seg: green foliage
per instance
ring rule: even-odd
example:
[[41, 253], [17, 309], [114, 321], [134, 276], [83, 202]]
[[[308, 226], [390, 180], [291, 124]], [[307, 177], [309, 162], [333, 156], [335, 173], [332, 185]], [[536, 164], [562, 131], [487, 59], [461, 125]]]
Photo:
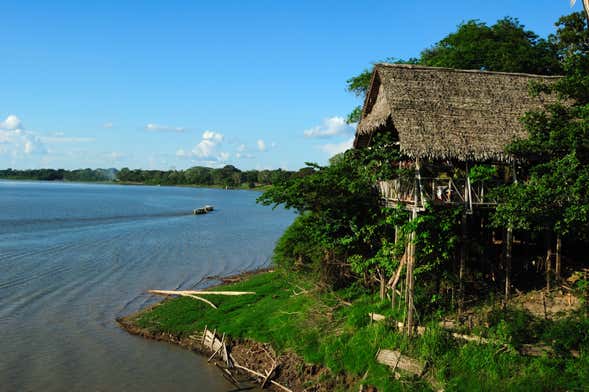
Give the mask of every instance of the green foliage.
[[79, 169], [75, 170], [49, 169], [16, 170], [12, 169], [0, 170], [0, 178], [13, 179], [26, 179], [50, 181], [104, 182], [109, 181], [115, 181], [126, 183], [156, 185], [185, 185], [227, 187], [246, 187], [251, 188], [270, 185], [300, 174], [280, 169], [259, 171], [255, 170], [242, 171], [231, 165], [227, 165], [221, 168], [213, 168], [197, 166], [184, 170], [149, 170], [124, 168], [120, 170], [114, 169]]
[[365, 96], [370, 84], [372, 74], [371, 70], [365, 70], [357, 76], [351, 78], [346, 81], [347, 87], [347, 91], [354, 93], [356, 96], [361, 97]]
[[24, 179], [48, 181], [67, 181], [90, 182], [103, 182], [115, 180], [117, 173], [117, 169], [87, 169], [68, 170], [60, 169], [41, 169], [19, 170], [10, 169], [0, 170], [0, 178], [11, 179]]
[[420, 60], [422, 65], [463, 69], [473, 69], [493, 71], [518, 72], [550, 75], [560, 73], [562, 69], [557, 54], [557, 49], [554, 44], [538, 37], [535, 33], [528, 30], [515, 18], [503, 18], [490, 27], [484, 23], [474, 20], [461, 24], [456, 32], [450, 34], [429, 49], [422, 52]]
[[468, 175], [472, 184], [481, 183], [487, 182], [493, 179], [497, 176], [497, 169], [495, 166], [487, 165], [474, 165], [470, 170]]
[[552, 90], [569, 101], [553, 104], [546, 109], [526, 114], [524, 121], [529, 137], [515, 142], [508, 149], [520, 163], [518, 174], [519, 182], [503, 187], [500, 191], [502, 202], [492, 218], [497, 226], [512, 224], [515, 228], [529, 230], [553, 230], [560, 234], [584, 240], [589, 239], [589, 54], [587, 40], [586, 19], [577, 13], [560, 19], [557, 23], [558, 29], [556, 35], [551, 38], [560, 49], [560, 54], [563, 59], [565, 77], [548, 90]]
[[356, 106], [351, 113], [349, 113], [345, 121], [349, 124], [353, 124], [358, 123], [361, 119], [362, 111], [362, 107], [360, 106]]
[[273, 170], [254, 170], [242, 171], [232, 165], [226, 165], [221, 168], [213, 168], [198, 166], [183, 170], [171, 170], [167, 171], [155, 170], [140, 170], [142, 169], [131, 170], [124, 168], [119, 172], [117, 177], [119, 181], [130, 183], [141, 183], [155, 185], [190, 185], [205, 186], [236, 187], [245, 187], [252, 188], [259, 186], [270, 185], [298, 174], [294, 172], [285, 171], [281, 169]]
[[366, 226], [379, 213], [378, 196], [369, 177], [364, 169], [359, 164], [359, 150], [350, 150], [330, 165], [323, 167], [313, 164], [308, 164], [308, 171], [303, 175], [292, 178], [277, 184], [260, 196], [258, 202], [267, 205], [280, 205], [297, 210], [298, 212], [312, 214], [313, 218], [306, 221], [313, 226], [310, 230], [318, 234], [319, 241], [326, 249], [332, 249], [336, 246], [340, 247], [344, 253], [361, 245], [359, 240], [355, 234], [359, 228]]
[[314, 221], [314, 216], [310, 214], [304, 214], [297, 217], [293, 223], [289, 226], [278, 241], [274, 250], [274, 254], [273, 259], [275, 264], [289, 270], [298, 271], [304, 271], [310, 273], [316, 273], [321, 271], [321, 264], [323, 260], [324, 252], [320, 235], [321, 234], [314, 231], [318, 226]]

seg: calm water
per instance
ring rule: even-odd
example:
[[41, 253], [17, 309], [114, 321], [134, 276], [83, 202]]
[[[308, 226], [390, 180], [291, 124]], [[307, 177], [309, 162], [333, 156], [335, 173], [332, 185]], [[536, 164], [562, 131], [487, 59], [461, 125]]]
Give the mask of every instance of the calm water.
[[[233, 389], [215, 368], [206, 364], [206, 359], [177, 347], [132, 336], [119, 329], [114, 319], [133, 312], [157, 299], [143, 293], [149, 289], [186, 289], [203, 287], [212, 282], [205, 277], [231, 274], [268, 264], [275, 241], [294, 218], [292, 213], [256, 205], [257, 192], [163, 187], [145, 187], [0, 181], [0, 389], [4, 391], [46, 390], [209, 391], [227, 391]], [[189, 215], [190, 210], [210, 203], [217, 208], [213, 213], [197, 216]]]

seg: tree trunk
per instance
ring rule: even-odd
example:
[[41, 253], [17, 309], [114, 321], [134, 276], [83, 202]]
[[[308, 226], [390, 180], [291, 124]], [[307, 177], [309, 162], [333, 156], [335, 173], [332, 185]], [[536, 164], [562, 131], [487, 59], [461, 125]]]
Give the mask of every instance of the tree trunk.
[[379, 294], [380, 300], [384, 300], [386, 291], [386, 284], [385, 279], [381, 272], [379, 270], [378, 274], [379, 278], [379, 286], [380, 284]]

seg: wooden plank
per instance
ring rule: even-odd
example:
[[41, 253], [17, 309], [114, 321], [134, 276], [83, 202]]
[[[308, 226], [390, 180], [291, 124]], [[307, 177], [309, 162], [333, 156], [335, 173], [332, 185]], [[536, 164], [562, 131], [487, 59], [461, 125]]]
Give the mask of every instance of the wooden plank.
[[392, 368], [393, 370], [400, 369], [404, 371], [417, 376], [421, 376], [424, 372], [425, 368], [425, 363], [419, 360], [401, 354], [399, 351], [382, 349], [377, 354], [377, 361], [382, 364], [386, 365]]
[[386, 317], [383, 315], [375, 313], [369, 313], [368, 316], [369, 316], [371, 320], [376, 321], [381, 321], [385, 320]]

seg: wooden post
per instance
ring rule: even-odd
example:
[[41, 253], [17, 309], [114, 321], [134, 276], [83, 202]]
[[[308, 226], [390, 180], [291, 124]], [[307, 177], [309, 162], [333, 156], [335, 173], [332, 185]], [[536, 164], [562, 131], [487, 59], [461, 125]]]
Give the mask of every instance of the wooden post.
[[379, 278], [379, 296], [380, 300], [384, 300], [386, 292], [386, 284], [385, 277], [381, 271], [379, 270], [381, 269], [377, 269], [377, 273]]
[[551, 290], [552, 270], [552, 255], [553, 251], [552, 238], [552, 234], [549, 230], [546, 235], [547, 241], [547, 250], [545, 264], [546, 262], [546, 290], [549, 291]]
[[[391, 286], [391, 308], [395, 310], [396, 294], [396, 282], [394, 282]], [[395, 225], [395, 231], [394, 240], [395, 244], [397, 244], [399, 240], [399, 229], [398, 225]], [[398, 276], [396, 276], [396, 281], [400, 276], [401, 271], [402, 267], [402, 263], [399, 267]]]
[[407, 335], [411, 336], [413, 331], [414, 317], [414, 279], [413, 275], [415, 258], [415, 247], [414, 243], [415, 237], [415, 231], [410, 236], [410, 240], [407, 264], [407, 287], [406, 306], [407, 310], [406, 315], [406, 319]]
[[[415, 240], [416, 234], [414, 230], [410, 236], [408, 247], [408, 254], [406, 270], [406, 281], [407, 285], [406, 290], [406, 332], [408, 336], [412, 335], [414, 323], [414, 276], [413, 276], [415, 261]], [[415, 175], [414, 200], [412, 211], [411, 221], [415, 220], [417, 217], [418, 200], [421, 194], [421, 187], [420, 164], [419, 159], [416, 157], [415, 166]]]
[[[505, 241], [505, 305], [509, 302], [511, 291], [511, 279], [512, 257], [513, 231], [512, 221], [510, 221], [507, 229]], [[511, 168], [512, 175], [514, 183], [517, 184], [518, 182], [515, 163], [512, 163]]]
[[511, 291], [510, 293], [511, 281], [511, 277], [512, 255], [513, 229], [510, 224], [506, 230], [505, 259], [505, 303], [509, 302]]
[[466, 171], [465, 192], [465, 201], [467, 205], [468, 210], [468, 214], [473, 212], [472, 207], [472, 193], [470, 180], [469, 175], [469, 165], [467, 161], [466, 164]]
[[467, 247], [466, 243], [467, 235], [467, 216], [465, 211], [461, 218], [461, 243], [460, 254], [459, 277], [459, 306], [458, 310], [459, 314], [462, 313], [464, 304], [464, 279], [465, 265], [467, 254]]
[[562, 244], [562, 240], [560, 234], [557, 234], [556, 245], [556, 250], [555, 271], [555, 277], [557, 281], [560, 281], [561, 275], [561, 258]]

